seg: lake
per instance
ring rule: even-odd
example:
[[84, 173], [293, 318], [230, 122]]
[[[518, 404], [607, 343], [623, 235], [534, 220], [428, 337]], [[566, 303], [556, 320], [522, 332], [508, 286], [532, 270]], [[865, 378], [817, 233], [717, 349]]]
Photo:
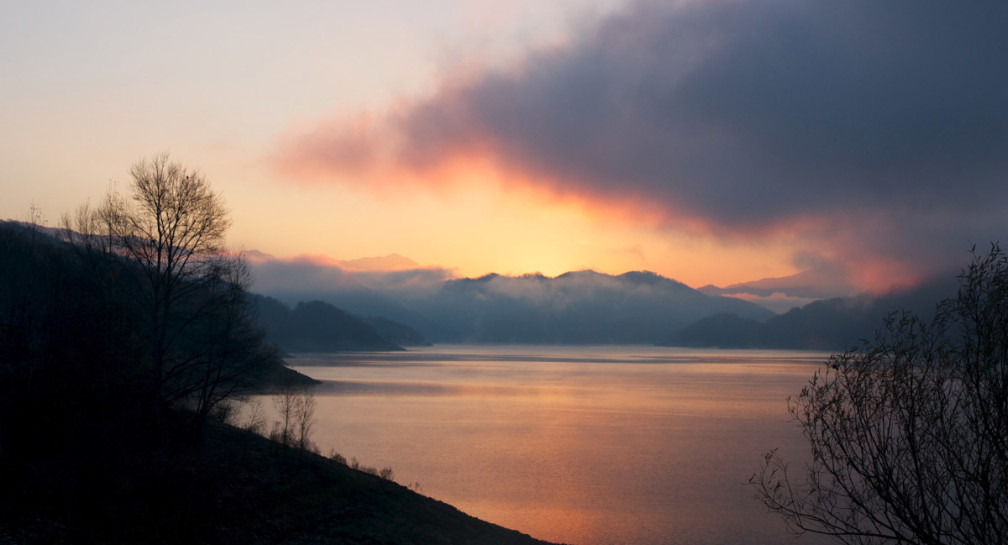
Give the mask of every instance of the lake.
[[623, 544], [826, 544], [815, 535], [796, 539], [756, 500], [746, 483], [768, 449], [777, 448], [788, 458], [801, 460], [807, 450], [800, 432], [787, 413], [786, 397], [797, 394], [827, 354], [789, 351], [704, 350], [643, 346], [491, 346], [447, 345], [387, 353], [300, 354], [288, 361], [296, 370], [325, 382], [316, 389], [317, 419], [312, 438], [324, 454], [332, 449], [367, 466], [391, 467], [399, 484], [419, 483], [421, 493], [451, 504], [468, 514], [550, 541], [582, 545]]

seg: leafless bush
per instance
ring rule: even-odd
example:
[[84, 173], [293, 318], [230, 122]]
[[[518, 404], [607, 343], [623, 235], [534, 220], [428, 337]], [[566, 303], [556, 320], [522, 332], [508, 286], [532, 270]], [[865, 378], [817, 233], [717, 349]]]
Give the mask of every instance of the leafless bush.
[[331, 449], [327, 457], [331, 460], [337, 463], [344, 465], [348, 465], [347, 459], [335, 450], [335, 449]]
[[236, 425], [237, 419], [240, 412], [238, 404], [235, 400], [227, 399], [216, 404], [209, 412], [209, 417], [214, 421], [230, 425]]
[[795, 531], [830, 535], [847, 544], [1003, 544], [1008, 542], [1008, 259], [995, 244], [987, 254], [974, 256], [974, 261], [961, 275], [957, 297], [940, 303], [935, 320], [927, 321], [908, 313], [892, 315], [875, 338], [860, 349], [833, 356], [790, 404], [790, 412], [810, 443], [812, 459], [800, 477], [773, 451], [767, 454], [761, 470], [750, 479], [760, 499]]
[[246, 430], [260, 435], [264, 435], [266, 427], [266, 417], [263, 412], [261, 402], [257, 400], [253, 400], [248, 403], [244, 422], [240, 427]]

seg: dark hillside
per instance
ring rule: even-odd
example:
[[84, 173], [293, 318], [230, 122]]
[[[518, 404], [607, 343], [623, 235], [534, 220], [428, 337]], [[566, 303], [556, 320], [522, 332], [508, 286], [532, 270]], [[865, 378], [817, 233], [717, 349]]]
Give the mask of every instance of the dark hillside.
[[[446, 504], [415, 493], [402, 486], [314, 454], [293, 450], [249, 432], [219, 424], [210, 424], [201, 445], [170, 441], [153, 464], [124, 464], [116, 482], [72, 497], [59, 493], [62, 481], [54, 478], [55, 490], [37, 488], [13, 497], [8, 487], [0, 500], [0, 543], [107, 544], [242, 544], [440, 544], [533, 545], [545, 543], [519, 533], [471, 517]], [[155, 452], [138, 449], [140, 458]]]

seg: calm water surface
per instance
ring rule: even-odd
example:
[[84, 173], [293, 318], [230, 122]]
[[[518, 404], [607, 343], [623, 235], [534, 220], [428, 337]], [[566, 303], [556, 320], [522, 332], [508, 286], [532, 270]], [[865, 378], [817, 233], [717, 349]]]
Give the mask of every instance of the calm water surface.
[[582, 545], [621, 544], [824, 544], [808, 535], [796, 540], [753, 496], [745, 481], [758, 467], [764, 451], [777, 447], [787, 456], [800, 459], [804, 454], [803, 437], [787, 415], [786, 398], [797, 393], [827, 355], [807, 352], [700, 350], [653, 347], [464, 346], [426, 347], [398, 353], [300, 354], [288, 361], [299, 371], [325, 382], [317, 390], [317, 421], [313, 438], [323, 452], [333, 449], [368, 466], [391, 466], [399, 483], [420, 483], [422, 493], [451, 504], [471, 515], [551, 541]]

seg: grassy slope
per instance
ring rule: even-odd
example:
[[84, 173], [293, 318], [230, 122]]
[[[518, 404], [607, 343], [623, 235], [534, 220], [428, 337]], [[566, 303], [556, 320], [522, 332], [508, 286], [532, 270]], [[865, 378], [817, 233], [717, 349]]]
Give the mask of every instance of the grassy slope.
[[252, 433], [221, 425], [210, 425], [200, 447], [167, 448], [144, 477], [99, 498], [55, 505], [44, 498], [18, 505], [0, 505], [0, 544], [25, 543], [306, 544], [327, 543], [350, 544], [488, 544], [529, 545], [545, 543], [516, 532], [475, 519], [444, 503], [419, 495], [397, 484], [311, 454], [289, 450]]

